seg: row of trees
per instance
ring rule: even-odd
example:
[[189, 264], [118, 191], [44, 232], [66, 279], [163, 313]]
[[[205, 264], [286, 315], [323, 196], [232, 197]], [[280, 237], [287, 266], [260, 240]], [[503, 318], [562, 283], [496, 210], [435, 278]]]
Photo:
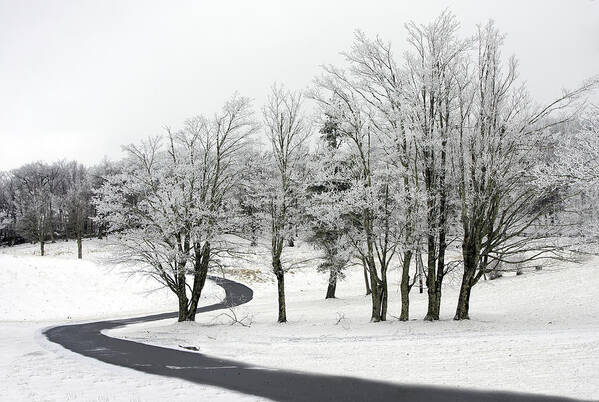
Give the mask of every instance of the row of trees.
[[[525, 262], [555, 254], [556, 246], [550, 242], [556, 227], [543, 226], [540, 217], [554, 212], [566, 195], [557, 193], [555, 177], [547, 168], [542, 181], [535, 174], [546, 160], [549, 129], [569, 121], [584, 95], [596, 86], [596, 79], [573, 91], [567, 91], [547, 106], [539, 107], [532, 102], [524, 86], [518, 83], [517, 63], [514, 57], [503, 59], [501, 52], [503, 38], [492, 22], [480, 27], [472, 38], [461, 39], [458, 34], [459, 24], [451, 13], [445, 12], [429, 25], [406, 25], [409, 50], [402, 59], [397, 60], [390, 45], [379, 38], [372, 40], [358, 31], [351, 49], [345, 53], [346, 67], [326, 66], [310, 94], [318, 103], [343, 142], [344, 162], [324, 182], [338, 182], [338, 171], [345, 171], [344, 179], [352, 182], [348, 190], [326, 192], [326, 198], [336, 197], [337, 213], [331, 216], [331, 224], [345, 216], [352, 219], [346, 242], [363, 261], [370, 275], [372, 290], [372, 321], [386, 320], [387, 302], [387, 271], [395, 257], [401, 264], [402, 320], [409, 320], [409, 293], [416, 278], [412, 273], [412, 258], [423, 251], [426, 255], [425, 270], [429, 304], [426, 320], [439, 320], [443, 280], [448, 271], [458, 264], [464, 269], [455, 320], [468, 319], [471, 289], [498, 262]], [[450, 242], [461, 243], [462, 254], [459, 261], [448, 261], [447, 248]]]
[[100, 187], [103, 181], [102, 176], [112, 171], [116, 168], [107, 162], [90, 169], [75, 161], [69, 162], [62, 161], [51, 164], [40, 162], [28, 164], [8, 172], [0, 173], [0, 215], [2, 219], [0, 227], [0, 242], [9, 245], [25, 241], [39, 244], [41, 256], [45, 255], [45, 243], [59, 240], [76, 239], [78, 246], [78, 257], [82, 258], [82, 240], [83, 236], [102, 235], [102, 226], [91, 219], [95, 214], [95, 209], [92, 203], [93, 190]]
[[[65, 219], [79, 227], [93, 215], [95, 228], [104, 227], [121, 243], [124, 260], [139, 262], [138, 267], [173, 291], [179, 299], [179, 320], [193, 320], [209, 268], [220, 265], [221, 258], [240, 252], [236, 239], [247, 239], [253, 244], [268, 237], [272, 270], [278, 285], [278, 322], [286, 322], [284, 249], [301, 236], [322, 252], [318, 269], [330, 276], [327, 297], [332, 297], [346, 267], [356, 263], [363, 265], [366, 290], [371, 296], [371, 321], [387, 320], [389, 270], [398, 266], [401, 273], [401, 320], [409, 320], [410, 293], [418, 278], [425, 277], [429, 303], [425, 320], [439, 320], [444, 277], [456, 268], [462, 277], [455, 320], [468, 319], [471, 290], [498, 263], [521, 263], [559, 254], [565, 244], [555, 245], [556, 236], [563, 234], [565, 217], [572, 203], [590, 205], [597, 195], [590, 185], [599, 177], [595, 159], [580, 158], [599, 149], [596, 110], [581, 114], [583, 97], [597, 85], [592, 81], [573, 91], [566, 91], [548, 106], [537, 107], [518, 80], [516, 59], [501, 56], [503, 38], [492, 22], [478, 28], [472, 37], [460, 38], [458, 20], [446, 11], [429, 25], [407, 24], [408, 52], [397, 58], [390, 43], [357, 32], [343, 66], [326, 66], [305, 94], [274, 85], [260, 116], [254, 112], [250, 99], [235, 94], [214, 117], [199, 116], [186, 121], [182, 128], [125, 148], [127, 157], [115, 167], [88, 171], [76, 164], [68, 164], [68, 186], [56, 191], [54, 176], [36, 173], [36, 165], [29, 165], [4, 177], [2, 186], [12, 198], [2, 203], [15, 231], [41, 243], [63, 229], [58, 223]], [[315, 104], [316, 118], [305, 114], [306, 100]], [[447, 252], [451, 244], [461, 246], [461, 256]], [[43, 166], [42, 172], [52, 171], [52, 166]]]

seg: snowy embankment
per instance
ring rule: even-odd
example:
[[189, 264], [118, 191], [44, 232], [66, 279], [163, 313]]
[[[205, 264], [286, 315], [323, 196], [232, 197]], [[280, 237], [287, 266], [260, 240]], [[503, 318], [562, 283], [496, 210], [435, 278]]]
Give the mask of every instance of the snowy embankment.
[[[199, 393], [213, 401], [244, 400], [241, 395], [213, 387], [190, 386], [184, 381], [145, 374], [132, 370], [112, 366], [75, 354], [47, 341], [41, 334], [42, 328], [76, 321], [138, 316], [162, 311], [177, 311], [176, 298], [152, 280], [130, 275], [130, 268], [104, 264], [111, 253], [106, 241], [90, 240], [84, 242], [84, 260], [76, 260], [76, 242], [60, 242], [46, 245], [47, 256], [39, 257], [38, 246], [28, 245], [0, 249], [0, 401], [107, 401], [194, 400]], [[225, 292], [210, 281], [206, 286], [202, 304], [210, 304], [222, 298]]]
[[[255, 281], [268, 276], [268, 264], [257, 260], [232, 273], [232, 279], [245, 280], [256, 292], [251, 302], [236, 309], [236, 317], [251, 320], [252, 326], [230, 325], [231, 320], [220, 312], [200, 315], [196, 323], [176, 323], [169, 321], [138, 325], [111, 331], [109, 335], [176, 348], [181, 342], [198, 347], [202, 353], [268, 367], [353, 376], [405, 384], [419, 384], [557, 395], [594, 400], [599, 396], [599, 308], [597, 287], [591, 284], [599, 283], [598, 259], [593, 259], [582, 265], [564, 264], [546, 267], [541, 271], [530, 270], [519, 276], [512, 275], [481, 283], [473, 290], [470, 321], [456, 322], [452, 320], [456, 305], [459, 278], [450, 278], [444, 290], [441, 321], [433, 323], [421, 321], [426, 311], [426, 292], [420, 295], [416, 286], [412, 290], [411, 322], [400, 322], [392, 317], [399, 315], [400, 303], [397, 270], [390, 272], [390, 321], [383, 323], [369, 323], [370, 303], [364, 292], [363, 274], [360, 268], [353, 269], [346, 280], [338, 284], [338, 300], [324, 300], [327, 278], [312, 268], [298, 269], [286, 276], [288, 324], [276, 324], [276, 284], [272, 281]], [[304, 256], [312, 251], [306, 246], [287, 250]], [[251, 284], [247, 277], [255, 278]]]

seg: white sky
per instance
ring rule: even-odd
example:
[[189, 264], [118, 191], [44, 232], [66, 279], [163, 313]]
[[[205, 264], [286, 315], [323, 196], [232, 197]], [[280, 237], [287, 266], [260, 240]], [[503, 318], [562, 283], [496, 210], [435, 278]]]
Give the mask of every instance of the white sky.
[[177, 128], [184, 119], [200, 113], [211, 114], [236, 90], [255, 99], [257, 112], [272, 82], [276, 81], [294, 89], [306, 89], [322, 64], [340, 62], [339, 52], [349, 48], [354, 30], [358, 28], [370, 35], [380, 35], [401, 50], [405, 39], [404, 23], [410, 20], [427, 23], [447, 7], [460, 19], [465, 34], [473, 32], [476, 24], [493, 17], [501, 31], [507, 34], [505, 53], [515, 53], [520, 61], [521, 77], [526, 80], [533, 95], [540, 101], [546, 101], [557, 95], [562, 87], [574, 87], [586, 78], [599, 73], [599, 1], [589, 0], [475, 0], [303, 1], [164, 1], [52, 1], [0, 0], [0, 170], [7, 170], [34, 160], [76, 159], [87, 164], [96, 163], [105, 156], [113, 159], [121, 157], [120, 145], [158, 134], [164, 125]]

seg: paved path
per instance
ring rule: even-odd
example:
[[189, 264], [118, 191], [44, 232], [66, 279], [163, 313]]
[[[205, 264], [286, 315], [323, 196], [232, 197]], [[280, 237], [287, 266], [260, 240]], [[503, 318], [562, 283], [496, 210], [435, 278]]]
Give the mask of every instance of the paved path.
[[[76, 353], [96, 359], [106, 363], [129, 368], [148, 373], [187, 380], [196, 383], [214, 386], [278, 401], [446, 401], [515, 401], [519, 402], [548, 401], [566, 401], [570, 399], [532, 395], [490, 392], [484, 392], [422, 386], [399, 385], [341, 376], [322, 375], [257, 367], [241, 362], [211, 357], [195, 352], [182, 351], [154, 346], [110, 337], [100, 332], [131, 324], [178, 317], [175, 312], [141, 317], [53, 327], [44, 331], [44, 335], [50, 340]], [[223, 278], [209, 277], [225, 290], [226, 298], [221, 303], [199, 308], [198, 313], [212, 311], [242, 304], [252, 300], [253, 290], [243, 285]], [[202, 395], [198, 393], [198, 400], [202, 400]]]

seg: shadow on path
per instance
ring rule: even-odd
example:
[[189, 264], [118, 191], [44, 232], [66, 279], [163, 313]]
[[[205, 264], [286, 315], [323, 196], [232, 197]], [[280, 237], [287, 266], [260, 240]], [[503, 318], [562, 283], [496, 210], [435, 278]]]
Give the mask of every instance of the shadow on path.
[[[236, 361], [209, 357], [202, 354], [159, 347], [105, 336], [101, 331], [136, 323], [146, 322], [178, 317], [176, 313], [165, 313], [141, 317], [61, 326], [46, 329], [43, 333], [48, 339], [76, 353], [115, 365], [134, 369], [138, 371], [186, 380], [196, 383], [214, 386], [279, 401], [474, 401], [519, 401], [523, 402], [544, 401], [572, 401], [566, 398], [498, 392], [486, 392], [447, 388], [393, 384], [350, 377], [314, 374], [257, 367]], [[227, 296], [223, 302], [197, 309], [199, 313], [212, 311], [242, 304], [252, 300], [253, 294], [251, 289], [239, 283], [216, 277], [208, 277], [225, 290]]]

